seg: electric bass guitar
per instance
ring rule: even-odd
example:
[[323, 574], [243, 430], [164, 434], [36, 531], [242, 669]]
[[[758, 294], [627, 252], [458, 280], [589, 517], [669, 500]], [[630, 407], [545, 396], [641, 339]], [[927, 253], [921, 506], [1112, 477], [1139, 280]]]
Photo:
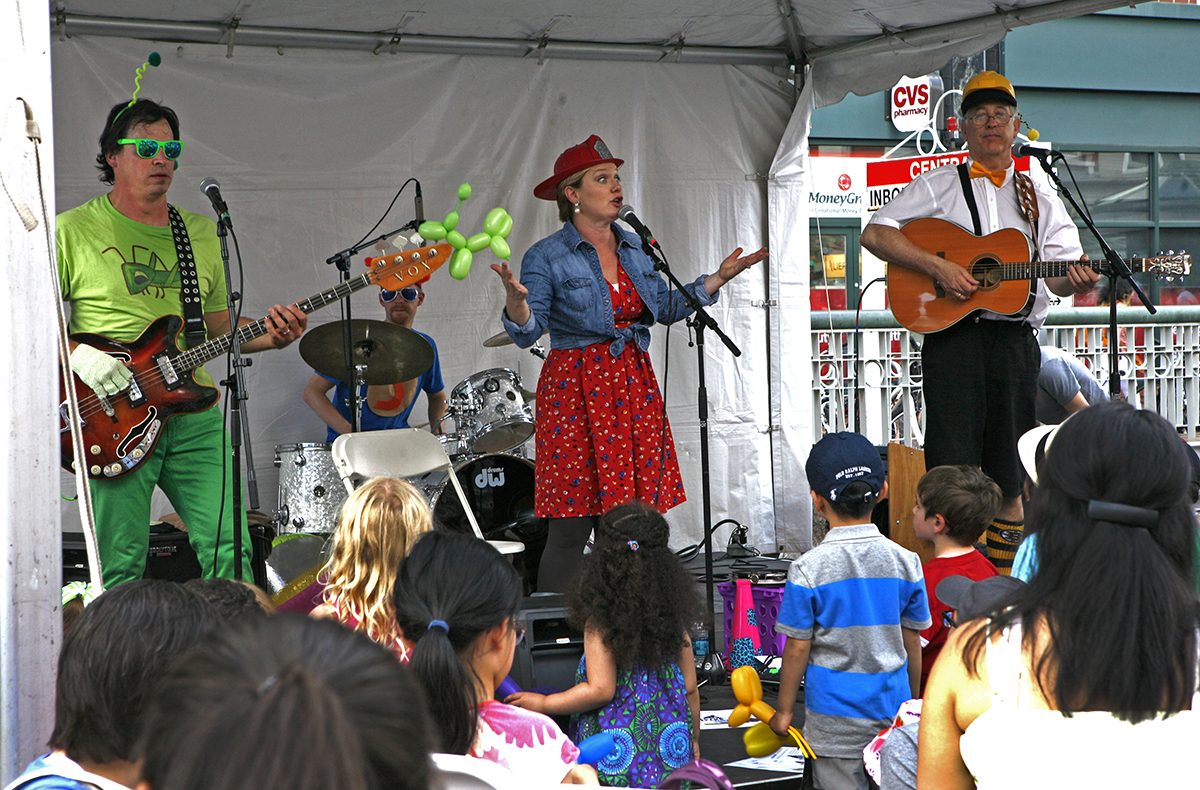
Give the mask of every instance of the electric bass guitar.
[[[229, 350], [234, 331], [181, 352], [176, 341], [183, 324], [181, 316], [169, 315], [155, 320], [136, 341], [122, 342], [98, 334], [84, 333], [72, 335], [72, 339], [95, 347], [127, 363], [133, 373], [129, 388], [111, 397], [100, 396], [73, 374], [88, 475], [100, 479], [116, 479], [130, 472], [152, 453], [167, 420], [176, 414], [200, 412], [211, 407], [219, 397], [218, 389], [196, 384], [192, 371]], [[453, 249], [444, 243], [371, 259], [368, 272], [295, 304], [307, 315], [371, 284], [394, 291], [424, 279], [448, 260]], [[65, 389], [60, 391], [60, 431], [62, 467], [75, 472], [69, 414]], [[246, 343], [266, 333], [265, 317], [235, 329], [240, 343]]]
[[[984, 236], [977, 236], [953, 223], [941, 219], [925, 218], [912, 221], [900, 228], [905, 237], [923, 249], [967, 269], [980, 286], [966, 301], [956, 298], [928, 275], [894, 264], [887, 266], [887, 288], [890, 308], [898, 322], [911, 331], [926, 334], [946, 329], [976, 310], [986, 310], [1011, 316], [1023, 309], [1029, 296], [1031, 281], [1038, 278], [1065, 276], [1069, 265], [1083, 264], [1105, 275], [1110, 270], [1106, 261], [1031, 261], [1030, 246], [1026, 236], [1018, 229], [1003, 229]], [[1128, 262], [1132, 272], [1147, 272], [1157, 277], [1183, 276], [1190, 272], [1191, 254], [1173, 252], [1165, 255], [1130, 258]]]

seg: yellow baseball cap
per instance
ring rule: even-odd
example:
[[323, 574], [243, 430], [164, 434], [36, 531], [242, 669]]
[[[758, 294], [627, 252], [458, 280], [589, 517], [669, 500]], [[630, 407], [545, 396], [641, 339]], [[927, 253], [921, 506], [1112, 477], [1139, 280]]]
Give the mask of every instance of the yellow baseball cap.
[[977, 74], [968, 81], [963, 89], [962, 99], [960, 105], [960, 112], [964, 114], [980, 104], [987, 102], [1005, 103], [1015, 107], [1017, 103], [1015, 91], [1011, 82], [1004, 76], [995, 71], [987, 70]]

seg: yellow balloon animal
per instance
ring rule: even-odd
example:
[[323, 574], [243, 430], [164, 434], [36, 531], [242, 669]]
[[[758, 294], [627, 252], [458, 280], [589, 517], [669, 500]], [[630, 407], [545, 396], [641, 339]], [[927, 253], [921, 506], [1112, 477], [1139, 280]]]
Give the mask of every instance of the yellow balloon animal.
[[[756, 672], [750, 666], [743, 666], [732, 671], [731, 686], [738, 704], [728, 718], [728, 726], [739, 727], [752, 716], [760, 722], [749, 728], [743, 737], [747, 754], [751, 757], [763, 757], [773, 753], [784, 745], [785, 740], [770, 729], [769, 722], [775, 713], [775, 709], [764, 701], [761, 682]], [[807, 759], [816, 759], [815, 753], [799, 731], [794, 727], [788, 727], [788, 735], [796, 744]]]

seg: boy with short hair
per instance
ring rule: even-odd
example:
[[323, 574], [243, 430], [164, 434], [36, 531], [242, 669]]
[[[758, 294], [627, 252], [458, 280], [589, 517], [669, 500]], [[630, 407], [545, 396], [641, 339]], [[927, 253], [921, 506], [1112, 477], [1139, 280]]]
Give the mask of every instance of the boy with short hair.
[[920, 686], [922, 693], [930, 671], [953, 625], [952, 609], [936, 596], [937, 585], [945, 577], [959, 575], [978, 581], [998, 574], [995, 566], [974, 547], [1001, 507], [1002, 495], [998, 485], [976, 466], [936, 466], [923, 476], [917, 485], [917, 501], [913, 509], [913, 530], [917, 537], [933, 543], [935, 556], [922, 567], [933, 623], [921, 632], [923, 642]]
[[788, 636], [780, 678], [778, 709], [769, 726], [782, 736], [790, 725], [800, 679], [805, 677], [805, 737], [818, 755], [812, 766], [815, 786], [823, 790], [868, 789], [862, 754], [865, 745], [890, 722], [901, 704], [918, 693], [921, 655], [918, 632], [932, 623], [918, 556], [884, 537], [869, 520], [874, 504], [887, 493], [884, 467], [877, 449], [860, 434], [841, 432], [825, 436], [813, 448], [805, 466], [815, 511], [828, 520], [831, 529], [822, 543], [792, 562], [776, 629]]

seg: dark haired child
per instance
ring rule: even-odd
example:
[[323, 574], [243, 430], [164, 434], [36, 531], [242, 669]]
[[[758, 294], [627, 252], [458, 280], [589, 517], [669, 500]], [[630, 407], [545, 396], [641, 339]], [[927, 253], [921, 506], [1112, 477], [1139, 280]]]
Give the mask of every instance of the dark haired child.
[[430, 720], [417, 682], [385, 648], [335, 622], [288, 614], [244, 617], [172, 663], [149, 705], [137, 751], [142, 763], [139, 790], [242, 790], [246, 788], [287, 788], [291, 790], [424, 790], [431, 786]]
[[874, 504], [887, 493], [884, 467], [877, 449], [863, 436], [843, 431], [825, 436], [813, 447], [805, 466], [815, 511], [829, 521], [830, 529], [823, 542], [791, 563], [776, 630], [788, 636], [783, 658], [776, 713], [769, 726], [782, 736], [790, 725], [801, 677], [805, 678], [805, 736], [819, 758], [811, 766], [816, 787], [828, 790], [869, 788], [869, 780], [864, 767], [863, 750], [876, 734], [888, 725], [902, 703], [915, 696], [919, 690], [921, 657], [919, 631], [931, 624], [919, 557], [884, 537], [869, 520]]
[[933, 544], [935, 557], [922, 566], [933, 623], [920, 633], [924, 644], [922, 651], [921, 688], [922, 694], [930, 671], [945, 642], [950, 629], [954, 626], [953, 609], [937, 598], [936, 587], [943, 578], [955, 575], [978, 581], [998, 574], [995, 566], [974, 547], [1001, 507], [1002, 495], [998, 485], [976, 466], [938, 466], [928, 471], [917, 484], [917, 503], [913, 509], [913, 528], [916, 536]]
[[59, 656], [55, 693], [55, 721], [49, 744], [52, 751], [34, 761], [6, 790], [50, 788], [57, 790], [119, 790], [136, 786], [139, 768], [135, 747], [155, 688], [168, 674], [169, 663], [201, 642], [224, 625], [216, 608], [193, 590], [179, 583], [157, 580], [135, 580], [101, 593], [82, 611], [65, 635]]
[[576, 742], [602, 732], [612, 735], [619, 747], [596, 766], [603, 785], [656, 787], [673, 771], [698, 757], [699, 698], [692, 647], [686, 630], [700, 609], [695, 582], [668, 547], [669, 527], [658, 511], [639, 503], [614, 507], [598, 521], [595, 550], [584, 559], [578, 586], [571, 600], [571, 620], [584, 631], [585, 651], [578, 668], [575, 687], [552, 695], [519, 692], [506, 700], [521, 707], [555, 715], [571, 714], [569, 732]]
[[423, 688], [435, 727], [434, 739], [440, 752], [475, 757], [502, 765], [530, 786], [543, 786], [551, 783], [596, 784], [596, 774], [589, 766], [577, 764], [579, 750], [550, 717], [495, 701], [496, 689], [510, 673], [516, 645], [525, 632], [518, 620], [523, 588], [519, 575], [497, 550], [482, 540], [454, 533], [430, 532], [421, 536], [401, 566], [393, 594], [397, 622], [405, 636], [415, 642], [408, 663]]

